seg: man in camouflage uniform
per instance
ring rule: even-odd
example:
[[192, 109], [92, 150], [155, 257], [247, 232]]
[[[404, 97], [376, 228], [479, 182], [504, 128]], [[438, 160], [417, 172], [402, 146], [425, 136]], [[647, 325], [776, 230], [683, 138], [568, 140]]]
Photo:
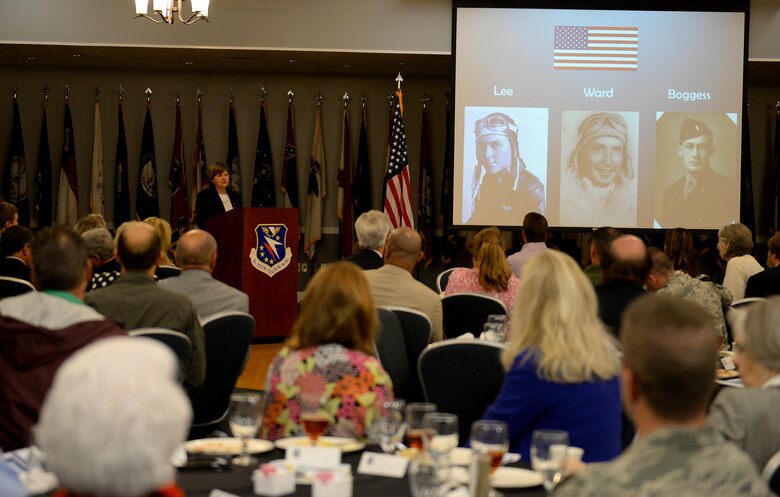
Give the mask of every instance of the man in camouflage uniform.
[[586, 469], [561, 484], [555, 493], [555, 497], [583, 496], [603, 497], [618, 496], [647, 497], [651, 496], [704, 497], [769, 496], [769, 492], [749, 457], [706, 425], [706, 413], [715, 378], [715, 365], [718, 351], [713, 324], [704, 309], [688, 301], [660, 296], [642, 296], [629, 305], [623, 318], [620, 336], [624, 354], [622, 376], [623, 400], [625, 408], [637, 427], [639, 439], [613, 462], [589, 465]]
[[725, 340], [721, 342], [725, 345], [726, 331], [723, 309], [723, 305], [729, 305], [732, 301], [732, 296], [729, 290], [720, 285], [694, 278], [680, 270], [674, 271], [672, 262], [666, 254], [658, 248], [653, 247], [647, 250], [651, 263], [650, 270], [645, 284], [648, 290], [657, 294], [681, 298], [698, 303], [704, 308], [710, 316], [720, 336]]

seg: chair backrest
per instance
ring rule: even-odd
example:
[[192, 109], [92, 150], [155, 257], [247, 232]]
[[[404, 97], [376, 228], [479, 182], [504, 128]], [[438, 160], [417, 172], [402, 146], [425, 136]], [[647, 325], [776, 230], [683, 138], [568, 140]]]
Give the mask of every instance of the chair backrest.
[[726, 331], [727, 335], [726, 339], [728, 344], [731, 345], [734, 340], [733, 331], [730, 320], [727, 316], [734, 310], [745, 308], [756, 303], [767, 300], [765, 298], [757, 297], [751, 297], [749, 298], [745, 298], [734, 301], [729, 305], [723, 305], [723, 314], [725, 319]]
[[470, 429], [473, 422], [480, 419], [486, 408], [495, 400], [502, 386], [505, 374], [500, 358], [504, 345], [480, 340], [453, 339], [435, 343], [428, 346], [419, 357], [418, 368], [426, 401], [435, 403], [439, 411], [456, 414], [459, 421], [460, 445], [465, 444], [468, 440]]
[[0, 299], [20, 295], [37, 289], [29, 282], [25, 280], [17, 278], [5, 276], [0, 276]]
[[459, 269], [458, 267], [454, 267], [445, 270], [440, 273], [439, 274], [436, 279], [436, 287], [439, 294], [442, 294], [446, 288], [449, 278], [451, 274], [455, 269]]
[[141, 336], [157, 340], [168, 346], [174, 353], [178, 359], [179, 363], [179, 380], [183, 381], [192, 359], [192, 345], [190, 339], [184, 334], [180, 332], [163, 328], [141, 328], [128, 331], [129, 336]]
[[739, 308], [753, 304], [765, 301], [767, 299], [760, 297], [748, 297], [750, 298], [745, 298], [734, 301], [729, 305], [733, 309]]
[[396, 398], [407, 399], [411, 387], [410, 366], [404, 334], [400, 320], [394, 312], [388, 309], [377, 308], [380, 324], [375, 344], [378, 355], [383, 367], [390, 377], [393, 383], [393, 390]]
[[780, 452], [776, 452], [769, 460], [762, 471], [762, 478], [770, 489], [775, 495], [780, 495]]
[[190, 434], [194, 436], [196, 431], [200, 431], [204, 436], [214, 429], [224, 418], [229, 408], [230, 396], [243, 367], [255, 330], [255, 321], [252, 315], [241, 312], [224, 312], [210, 316], [202, 322], [205, 338], [205, 347], [207, 364], [206, 375], [202, 385], [188, 392], [193, 409], [193, 429]]
[[410, 374], [410, 384], [409, 391], [405, 400], [408, 402], [414, 402], [423, 401], [424, 397], [418, 373], [415, 367], [420, 354], [425, 347], [430, 343], [432, 332], [432, 324], [429, 318], [423, 313], [413, 309], [401, 307], [385, 307], [394, 313], [400, 322], [404, 337]]
[[501, 314], [506, 315], [507, 311], [504, 305], [500, 300], [484, 295], [472, 293], [461, 293], [446, 296], [442, 300], [443, 322], [444, 338], [455, 338], [467, 332], [473, 333], [475, 337], [479, 337], [488, 316], [492, 314]]
[[166, 279], [166, 278], [179, 276], [181, 274], [181, 270], [179, 267], [170, 265], [162, 265], [157, 268], [155, 274], [159, 280]]

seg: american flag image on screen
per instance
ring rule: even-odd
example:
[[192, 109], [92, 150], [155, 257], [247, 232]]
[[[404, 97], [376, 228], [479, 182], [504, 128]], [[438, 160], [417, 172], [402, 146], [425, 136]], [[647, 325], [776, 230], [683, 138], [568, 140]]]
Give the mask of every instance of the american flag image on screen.
[[638, 66], [638, 27], [555, 26], [554, 56], [553, 65], [554, 69], [569, 70], [605, 70], [636, 71]]

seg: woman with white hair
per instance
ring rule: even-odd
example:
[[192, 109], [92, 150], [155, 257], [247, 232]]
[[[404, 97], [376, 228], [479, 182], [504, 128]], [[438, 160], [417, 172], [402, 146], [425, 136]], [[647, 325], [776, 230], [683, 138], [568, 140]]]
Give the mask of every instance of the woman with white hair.
[[45, 454], [48, 469], [56, 475], [62, 488], [53, 497], [177, 497], [185, 495], [175, 482], [175, 470], [170, 461], [172, 453], [186, 438], [192, 416], [190, 404], [176, 377], [178, 365], [173, 353], [161, 343], [146, 338], [116, 337], [101, 340], [73, 354], [59, 369], [44, 403], [35, 433], [38, 444]]
[[710, 409], [707, 423], [744, 450], [755, 462], [759, 471], [763, 469], [769, 459], [780, 450], [780, 426], [777, 422], [777, 414], [780, 410], [780, 297], [775, 297], [766, 301], [752, 305], [746, 309], [734, 311], [730, 320], [734, 330], [734, 361], [746, 388], [722, 388]]
[[727, 262], [723, 285], [732, 293], [733, 301], [743, 299], [748, 279], [755, 274], [761, 272], [763, 268], [750, 253], [754, 245], [751, 230], [741, 223], [734, 223], [723, 226], [718, 232], [718, 242], [717, 247], [720, 257]]
[[511, 339], [503, 354], [502, 361], [507, 372], [503, 386], [495, 401], [483, 415], [483, 419], [504, 421], [509, 427], [510, 450], [521, 454], [528, 461], [532, 432], [538, 429], [559, 429], [569, 432], [570, 444], [584, 449], [584, 462], [607, 461], [619, 455], [621, 448], [621, 409], [618, 376], [620, 365], [617, 344], [598, 319], [596, 295], [592, 285], [573, 259], [562, 252], [547, 250], [532, 258], [523, 269], [524, 280], [518, 294], [511, 325]]

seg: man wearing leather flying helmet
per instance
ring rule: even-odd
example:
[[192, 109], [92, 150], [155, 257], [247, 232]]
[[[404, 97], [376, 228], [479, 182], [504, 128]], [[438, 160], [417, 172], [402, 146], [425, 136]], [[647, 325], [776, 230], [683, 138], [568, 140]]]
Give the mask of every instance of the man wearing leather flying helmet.
[[481, 225], [499, 225], [518, 224], [528, 212], [545, 213], [545, 199], [544, 186], [534, 174], [528, 171], [525, 164], [520, 156], [518, 144], [518, 129], [513, 119], [505, 114], [496, 112], [476, 121], [474, 128], [476, 143], [477, 166], [474, 171], [471, 188], [472, 196], [472, 214], [466, 223]]

